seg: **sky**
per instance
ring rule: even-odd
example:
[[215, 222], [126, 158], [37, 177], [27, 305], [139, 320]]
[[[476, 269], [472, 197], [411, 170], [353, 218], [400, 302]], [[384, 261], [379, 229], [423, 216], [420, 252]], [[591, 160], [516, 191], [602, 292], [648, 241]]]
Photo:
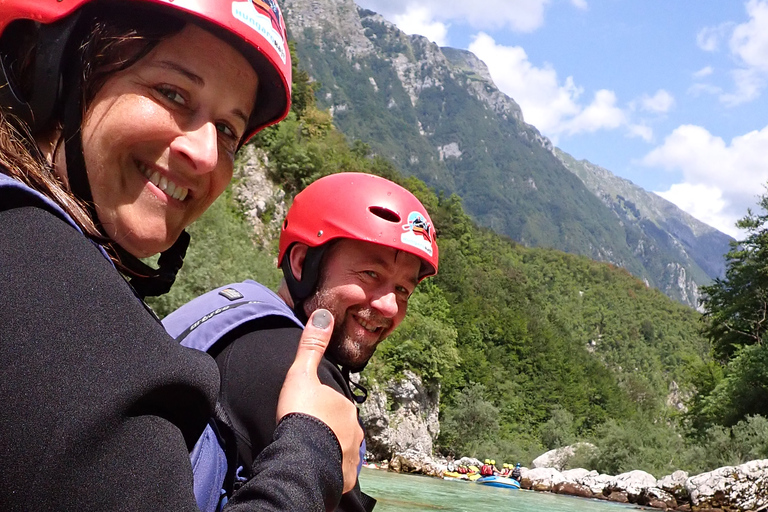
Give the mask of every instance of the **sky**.
[[661, 196], [702, 221], [740, 240], [747, 235], [734, 225], [751, 210], [763, 214], [758, 203], [768, 181], [768, 0], [355, 0], [359, 5], [379, 13], [406, 33], [423, 35], [440, 45], [470, 50], [485, 62], [497, 87], [520, 104], [525, 121], [535, 126], [558, 147], [578, 159], [586, 159]]

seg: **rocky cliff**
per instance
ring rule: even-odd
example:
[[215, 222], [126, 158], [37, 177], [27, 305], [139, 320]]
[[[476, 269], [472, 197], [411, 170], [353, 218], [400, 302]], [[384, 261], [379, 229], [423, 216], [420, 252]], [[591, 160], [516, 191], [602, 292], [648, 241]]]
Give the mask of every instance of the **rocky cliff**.
[[433, 443], [439, 433], [439, 386], [429, 386], [424, 384], [421, 378], [406, 369], [402, 378], [383, 384], [371, 383], [368, 398], [361, 407], [361, 417], [366, 428], [366, 436], [367, 448], [375, 460], [389, 460], [395, 453], [410, 452], [428, 455], [432, 455]]

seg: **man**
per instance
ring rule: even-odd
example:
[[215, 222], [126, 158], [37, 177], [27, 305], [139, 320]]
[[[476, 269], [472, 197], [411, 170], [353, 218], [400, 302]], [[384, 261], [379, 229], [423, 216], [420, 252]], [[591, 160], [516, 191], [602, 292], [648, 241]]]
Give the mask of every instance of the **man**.
[[[165, 318], [165, 327], [185, 345], [209, 351], [215, 358], [222, 376], [216, 425], [228, 453], [235, 444], [237, 462], [233, 464], [234, 454], [227, 453], [230, 474], [235, 464], [248, 470], [256, 456], [270, 443], [275, 426], [275, 410], [282, 383], [295, 355], [303, 324], [315, 309], [323, 308], [332, 312], [336, 327], [318, 374], [320, 381], [360, 404], [365, 400], [365, 389], [350, 382], [350, 373], [362, 371], [378, 345], [399, 326], [406, 314], [409, 297], [421, 280], [438, 272], [438, 253], [434, 228], [426, 210], [415, 196], [400, 186], [381, 177], [358, 173], [341, 173], [319, 179], [296, 196], [281, 229], [278, 262], [285, 276], [276, 296], [253, 281], [225, 286], [199, 297]], [[344, 495], [337, 511], [371, 510], [376, 502], [356, 489]], [[314, 471], [313, 467], [296, 467], [294, 471]]]

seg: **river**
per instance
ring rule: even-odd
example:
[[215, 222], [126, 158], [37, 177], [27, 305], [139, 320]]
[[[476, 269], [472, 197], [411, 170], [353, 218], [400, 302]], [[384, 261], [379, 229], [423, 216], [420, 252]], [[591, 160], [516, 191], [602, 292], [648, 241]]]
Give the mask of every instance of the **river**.
[[638, 510], [634, 506], [532, 491], [495, 488], [457, 480], [444, 480], [432, 477], [398, 474], [380, 470], [363, 468], [359, 478], [363, 491], [377, 499], [376, 512], [403, 512], [435, 510], [449, 512], [627, 512]]

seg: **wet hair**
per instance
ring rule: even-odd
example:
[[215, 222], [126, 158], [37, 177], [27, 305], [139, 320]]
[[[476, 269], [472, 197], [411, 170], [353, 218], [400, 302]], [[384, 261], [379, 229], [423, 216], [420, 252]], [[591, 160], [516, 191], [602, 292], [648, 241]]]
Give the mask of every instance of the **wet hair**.
[[[47, 196], [67, 212], [86, 234], [102, 243], [107, 241], [100, 231], [92, 210], [81, 198], [76, 197], [56, 170], [46, 162], [34, 138], [57, 132], [61, 133], [54, 146], [54, 158], [63, 145], [64, 99], [78, 93], [81, 107], [81, 120], [99, 90], [112, 75], [129, 67], [146, 55], [162, 40], [180, 31], [187, 22], [178, 17], [155, 10], [149, 13], [147, 8], [104, 1], [85, 6], [64, 54], [63, 90], [51, 118], [44, 126], [36, 126], [34, 135], [31, 128], [17, 118], [4, 111], [0, 120], [0, 167], [0, 171], [16, 179]], [[16, 57], [11, 60], [10, 70], [26, 98], [35, 85], [34, 68], [38, 31], [36, 25], [28, 21], [22, 21], [8, 27], [4, 36], [4, 52], [13, 51]]]

